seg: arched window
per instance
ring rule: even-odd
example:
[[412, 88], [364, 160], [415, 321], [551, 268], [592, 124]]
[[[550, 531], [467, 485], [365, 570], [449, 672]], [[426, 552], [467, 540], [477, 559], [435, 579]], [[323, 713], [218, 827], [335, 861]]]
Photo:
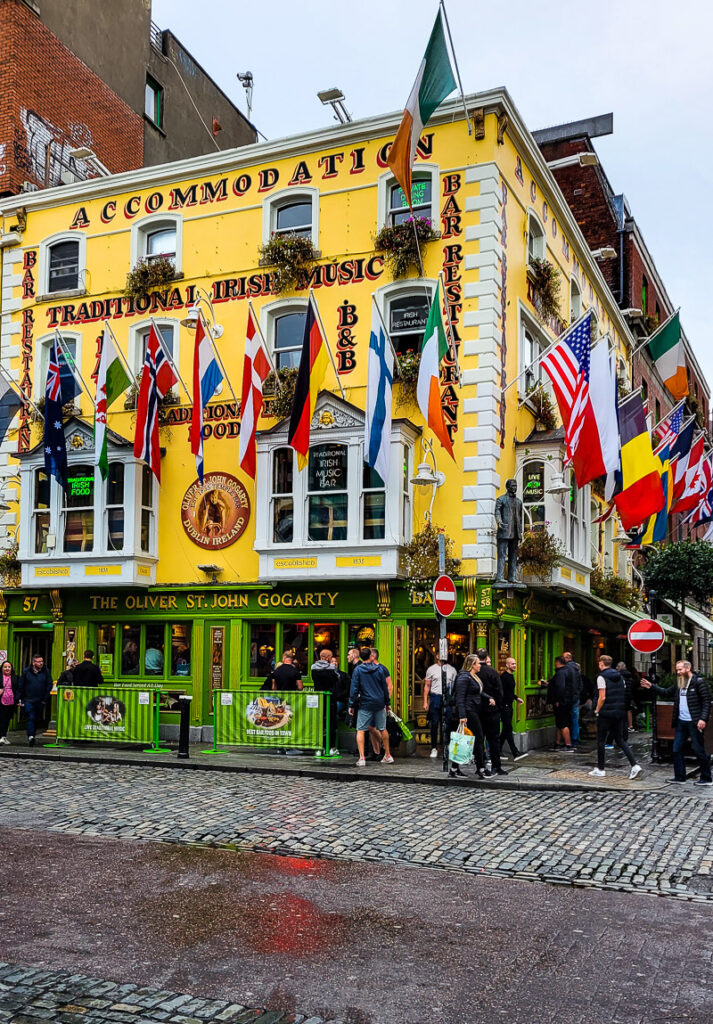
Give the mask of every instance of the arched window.
[[401, 291], [391, 295], [387, 300], [387, 312], [386, 321], [393, 345], [398, 354], [402, 354], [411, 351], [420, 352], [431, 303], [432, 293], [430, 288], [421, 287], [417, 290]]
[[182, 217], [176, 214], [157, 214], [145, 217], [133, 223], [131, 229], [131, 266], [134, 267], [141, 260], [151, 262], [162, 256], [171, 260], [177, 273], [182, 270]]
[[310, 237], [312, 230], [312, 204], [308, 201], [298, 200], [281, 204], [275, 208], [275, 224], [272, 232], [279, 235], [288, 234], [294, 234], [304, 237]]
[[525, 526], [529, 528], [537, 528], [544, 527], [546, 519], [545, 510], [545, 469], [544, 462], [540, 460], [531, 460], [524, 464], [522, 471], [522, 498], [524, 510]]
[[411, 198], [412, 205], [410, 209], [405, 195], [400, 185], [396, 182], [389, 187], [388, 223], [392, 225], [398, 225], [408, 220], [412, 216], [431, 218], [432, 214], [432, 181], [430, 176], [416, 175], [412, 181]]
[[531, 210], [528, 214], [527, 231], [527, 259], [530, 264], [535, 259], [539, 260], [544, 259], [546, 254], [546, 238], [544, 228], [534, 213]]
[[277, 369], [295, 367], [299, 365], [305, 328], [306, 312], [288, 312], [274, 318], [274, 335], [273, 350]]
[[40, 243], [39, 260], [39, 299], [44, 295], [53, 296], [66, 293], [73, 294], [84, 292], [84, 279], [86, 264], [86, 237], [83, 232], [73, 231], [59, 233], [45, 239]]
[[286, 188], [274, 193], [263, 201], [263, 244], [267, 243], [273, 235], [293, 234], [310, 239], [314, 247], [318, 248], [319, 228], [319, 192], [317, 188], [301, 186]]
[[582, 314], [582, 298], [580, 286], [573, 276], [570, 280], [570, 323], [576, 322]]

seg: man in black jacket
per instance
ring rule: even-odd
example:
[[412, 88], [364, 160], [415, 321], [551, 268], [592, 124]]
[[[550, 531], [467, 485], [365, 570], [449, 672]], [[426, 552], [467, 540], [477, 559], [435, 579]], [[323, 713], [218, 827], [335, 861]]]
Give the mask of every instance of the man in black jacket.
[[34, 746], [37, 721], [41, 717], [43, 705], [50, 700], [53, 683], [51, 674], [44, 666], [44, 660], [42, 656], [35, 654], [32, 658], [31, 663], [23, 672], [20, 680], [19, 701], [25, 707], [27, 733], [29, 746]]
[[600, 674], [597, 679], [598, 699], [595, 714], [597, 718], [597, 767], [588, 774], [597, 777], [605, 777], [605, 747], [607, 734], [611, 733], [615, 742], [626, 756], [631, 766], [629, 778], [634, 779], [641, 774], [642, 768], [637, 762], [625, 738], [626, 706], [626, 689], [623, 677], [616, 669], [612, 668], [612, 657], [604, 654], [599, 657]]
[[489, 750], [493, 774], [502, 775], [509, 774], [502, 767], [500, 756], [500, 741], [501, 711], [503, 703], [503, 689], [499, 674], [492, 667], [487, 649], [481, 648], [476, 652], [480, 662], [478, 674], [483, 684], [484, 691], [492, 696], [495, 701], [494, 705], [487, 701], [481, 702], [479, 710], [484, 734]]
[[516, 695], [516, 682], [514, 674], [517, 668], [517, 661], [512, 657], [507, 657], [505, 664], [505, 669], [500, 675], [503, 694], [503, 702], [501, 711], [502, 727], [500, 738], [500, 750], [502, 756], [506, 741], [509, 745], [512, 753], [513, 761], [527, 756], [527, 753], [520, 753], [514, 743], [513, 728], [513, 704], [516, 702], [521, 705], [525, 702]]
[[570, 726], [571, 720], [572, 688], [571, 676], [567, 669], [567, 665], [563, 655], [555, 658], [555, 673], [548, 682], [547, 691], [547, 702], [553, 707], [555, 720], [556, 734], [555, 750], [564, 750], [571, 753], [574, 749], [571, 740]]
[[91, 650], [85, 650], [84, 655], [84, 660], [80, 663], [76, 665], [73, 671], [73, 682], [75, 686], [81, 686], [92, 687], [103, 686], [104, 682], [103, 674], [99, 668], [94, 662], [94, 652]]
[[710, 758], [705, 751], [702, 734], [705, 729], [711, 710], [711, 695], [707, 685], [700, 677], [693, 673], [691, 663], [685, 659], [676, 663], [677, 684], [668, 688], [652, 685], [650, 681], [642, 677], [640, 685], [645, 689], [653, 689], [656, 694], [674, 702], [672, 720], [675, 730], [673, 749], [674, 777], [668, 781], [674, 783], [686, 783], [686, 776], [683, 752], [686, 739], [690, 737], [691, 745], [700, 765], [700, 779], [694, 784], [702, 786], [713, 785]]
[[572, 652], [566, 651], [562, 654], [566, 664], [565, 665], [570, 681], [570, 687], [572, 700], [571, 709], [571, 743], [574, 747], [578, 746], [580, 733], [579, 722], [579, 712], [582, 689], [582, 679], [580, 667], [573, 657]]

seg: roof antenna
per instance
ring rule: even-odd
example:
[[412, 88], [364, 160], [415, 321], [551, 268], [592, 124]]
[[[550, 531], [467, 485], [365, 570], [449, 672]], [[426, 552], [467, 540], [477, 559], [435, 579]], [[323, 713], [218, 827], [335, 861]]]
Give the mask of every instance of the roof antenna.
[[251, 120], [252, 103], [253, 93], [253, 83], [254, 85], [253, 74], [249, 71], [242, 73], [237, 73], [237, 77], [245, 90], [247, 106], [247, 116], [248, 120]]

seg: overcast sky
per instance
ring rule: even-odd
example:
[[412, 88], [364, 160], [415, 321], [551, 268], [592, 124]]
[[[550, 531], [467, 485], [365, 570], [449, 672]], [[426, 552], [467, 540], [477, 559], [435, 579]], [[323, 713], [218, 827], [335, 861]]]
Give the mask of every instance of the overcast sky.
[[[612, 111], [615, 133], [594, 143], [614, 190], [625, 193], [674, 305], [680, 305], [683, 325], [709, 381], [713, 384], [713, 352], [707, 303], [712, 294], [711, 267], [713, 248], [711, 111], [713, 64], [710, 54], [713, 14], [703, 0], [602, 0], [597, 4], [510, 0], [506, 3], [446, 0], [465, 93], [506, 86], [530, 130]], [[170, 28], [236, 104], [245, 112], [244, 92], [235, 74], [249, 70], [254, 74], [253, 122], [270, 139], [331, 124], [332, 111], [317, 100], [316, 92], [338, 85], [354, 119], [403, 108], [421, 59], [437, 9], [436, 0], [262, 0], [153, 0], [153, 20], [162, 28]]]

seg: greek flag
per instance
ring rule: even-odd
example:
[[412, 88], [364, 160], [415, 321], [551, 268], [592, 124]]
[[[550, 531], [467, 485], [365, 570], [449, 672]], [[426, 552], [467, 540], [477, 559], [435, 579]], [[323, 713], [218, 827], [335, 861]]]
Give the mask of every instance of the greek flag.
[[392, 392], [394, 362], [393, 353], [375, 303], [372, 305], [372, 321], [368, 358], [364, 457], [367, 464], [379, 474], [384, 484], [388, 483], [391, 434]]

